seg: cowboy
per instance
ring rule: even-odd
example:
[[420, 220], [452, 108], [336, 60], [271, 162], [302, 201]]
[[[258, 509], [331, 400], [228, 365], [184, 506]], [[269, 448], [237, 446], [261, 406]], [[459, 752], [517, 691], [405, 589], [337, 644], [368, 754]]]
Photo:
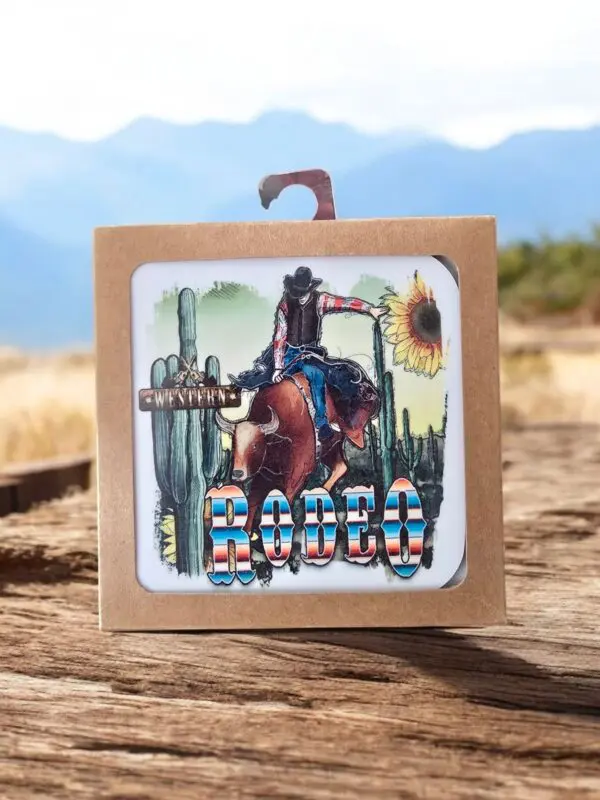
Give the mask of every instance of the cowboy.
[[273, 383], [278, 383], [287, 375], [302, 372], [309, 382], [315, 413], [315, 422], [319, 441], [323, 441], [334, 435], [334, 430], [328, 422], [326, 410], [326, 364], [314, 355], [320, 351], [322, 319], [325, 314], [347, 312], [370, 314], [375, 320], [388, 311], [387, 307], [378, 307], [358, 298], [337, 296], [315, 290], [323, 281], [314, 277], [308, 267], [300, 266], [293, 275], [286, 275], [284, 279], [284, 294], [277, 307], [275, 332], [273, 340], [274, 369], [271, 379]]

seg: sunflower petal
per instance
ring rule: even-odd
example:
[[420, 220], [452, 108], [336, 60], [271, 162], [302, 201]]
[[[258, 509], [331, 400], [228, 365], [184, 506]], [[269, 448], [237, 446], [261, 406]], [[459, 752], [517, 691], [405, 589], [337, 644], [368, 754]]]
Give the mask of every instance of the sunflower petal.
[[390, 309], [391, 313], [398, 315], [406, 313], [407, 309], [406, 302], [401, 300], [399, 299], [390, 299], [386, 304]]
[[415, 367], [419, 358], [420, 346], [418, 342], [413, 342], [413, 343], [409, 352], [408, 362], [412, 370], [416, 368]]
[[406, 358], [406, 354], [397, 344], [393, 351], [393, 364], [397, 366], [401, 365], [405, 362]]
[[408, 342], [408, 346], [398, 346], [398, 357], [399, 363], [403, 363], [405, 365], [405, 369], [410, 369], [409, 364], [409, 358], [411, 350], [412, 344]]
[[406, 330], [406, 326], [393, 321], [388, 326], [384, 328], [384, 333], [387, 340], [391, 343], [398, 343], [402, 339], [406, 338], [410, 333]]
[[427, 297], [427, 288], [421, 276], [420, 276], [418, 272], [415, 275], [415, 289], [421, 297]]
[[432, 376], [433, 358], [433, 352], [430, 352], [425, 361], [424, 371], [428, 376]]
[[397, 348], [399, 353], [403, 353], [407, 355], [414, 343], [412, 338], [406, 338], [397, 343]]
[[396, 340], [396, 343], [399, 343], [403, 341], [409, 341], [413, 338], [410, 330], [408, 330], [406, 326], [395, 326], [393, 334]]

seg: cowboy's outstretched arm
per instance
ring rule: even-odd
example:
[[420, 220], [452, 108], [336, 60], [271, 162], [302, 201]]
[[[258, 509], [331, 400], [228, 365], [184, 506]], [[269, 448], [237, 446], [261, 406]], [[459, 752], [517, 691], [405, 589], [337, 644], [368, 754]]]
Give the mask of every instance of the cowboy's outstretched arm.
[[281, 374], [283, 367], [283, 363], [286, 341], [287, 343], [287, 304], [283, 301], [278, 304], [276, 315], [276, 323], [273, 341], [274, 359], [274, 365], [275, 369], [273, 378], [277, 383], [281, 378]]
[[378, 307], [368, 302], [358, 298], [338, 296], [323, 292], [320, 294], [319, 303], [320, 314], [348, 312], [352, 312], [366, 314], [370, 314], [376, 318], [387, 312], [387, 307]]

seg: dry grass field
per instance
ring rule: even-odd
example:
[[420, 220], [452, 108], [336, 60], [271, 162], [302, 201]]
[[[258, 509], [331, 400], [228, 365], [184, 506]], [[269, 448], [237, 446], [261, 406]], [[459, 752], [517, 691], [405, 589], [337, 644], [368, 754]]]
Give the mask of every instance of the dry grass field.
[[[94, 361], [92, 353], [63, 353], [41, 356], [0, 348], [0, 469], [7, 464], [90, 452], [95, 448], [94, 379]], [[573, 422], [594, 423], [600, 420], [600, 329], [553, 329], [522, 326], [502, 319], [501, 324], [501, 342], [504, 347], [541, 343], [538, 350], [503, 355], [501, 361], [501, 379], [504, 425], [511, 428], [527, 422], [554, 423]]]
[[90, 353], [69, 353], [46, 356], [20, 353], [14, 350], [0, 349], [0, 470], [6, 463], [17, 463], [89, 452], [95, 448], [95, 408], [94, 358]]
[[520, 424], [537, 423], [543, 424], [562, 423], [598, 424], [600, 420], [600, 327], [582, 328], [573, 327], [555, 328], [544, 326], [520, 326], [507, 320], [501, 320], [500, 331], [501, 353], [501, 392], [504, 427], [514, 427]]

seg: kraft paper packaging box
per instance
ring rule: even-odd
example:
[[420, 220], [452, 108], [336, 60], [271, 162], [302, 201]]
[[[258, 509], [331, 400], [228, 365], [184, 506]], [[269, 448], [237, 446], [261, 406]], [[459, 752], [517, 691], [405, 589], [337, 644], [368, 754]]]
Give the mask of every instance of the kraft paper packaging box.
[[497, 279], [495, 221], [491, 217], [337, 220], [316, 221], [128, 226], [95, 230], [95, 283], [97, 367], [100, 627], [104, 630], [263, 629], [346, 627], [482, 626], [505, 621], [498, 359]]

